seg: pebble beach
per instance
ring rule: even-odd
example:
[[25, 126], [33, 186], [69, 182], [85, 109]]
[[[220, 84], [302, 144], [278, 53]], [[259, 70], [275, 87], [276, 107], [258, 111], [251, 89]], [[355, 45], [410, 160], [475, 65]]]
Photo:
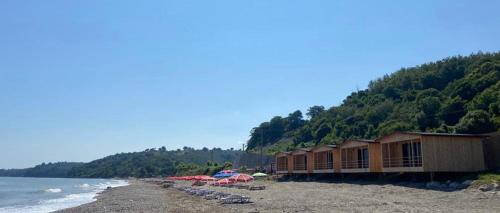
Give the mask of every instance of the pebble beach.
[[[172, 188], [164, 188], [160, 185], [144, 181], [132, 180], [128, 186], [112, 188], [105, 191], [98, 196], [96, 201], [76, 207], [58, 211], [58, 213], [123, 212], [500, 212], [500, 192], [482, 192], [476, 189], [466, 189], [454, 191], [444, 191], [424, 189], [414, 186], [405, 186], [386, 184], [334, 183], [310, 182], [294, 182], [256, 181], [250, 184], [266, 185], [266, 190], [254, 191], [234, 188], [207, 186], [200, 187], [214, 190], [251, 197], [252, 202], [248, 204], [221, 204], [214, 200], [206, 200], [201, 197], [193, 196]], [[176, 184], [189, 185], [190, 182], [180, 182]]]

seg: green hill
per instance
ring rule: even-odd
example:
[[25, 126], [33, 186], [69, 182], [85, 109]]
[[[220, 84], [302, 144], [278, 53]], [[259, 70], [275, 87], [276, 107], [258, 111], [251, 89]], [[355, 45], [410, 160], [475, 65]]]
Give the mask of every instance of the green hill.
[[[20, 169], [0, 170], [0, 176], [27, 177], [70, 177], [93, 178], [132, 177], [144, 177], [165, 176], [179, 174], [211, 174], [222, 169], [232, 167], [233, 164], [238, 167], [243, 166], [249, 168], [253, 168], [260, 165], [260, 159], [257, 154], [249, 153], [238, 150], [229, 149], [225, 150], [218, 148], [209, 149], [205, 148], [199, 150], [188, 147], [176, 150], [167, 150], [163, 147], [158, 149], [148, 149], [142, 152], [120, 153], [86, 163], [68, 163], [66, 162], [42, 164], [36, 166], [32, 168]], [[268, 165], [272, 161], [272, 157], [264, 155], [262, 161], [264, 165]]]
[[308, 120], [304, 119], [300, 111], [293, 112], [286, 117], [277, 116], [252, 129], [250, 138], [247, 144], [248, 150], [253, 150], [262, 145], [266, 147], [270, 153], [281, 151], [297, 147], [304, 147], [319, 144], [335, 144], [349, 138], [375, 138], [396, 131], [426, 131], [433, 132], [482, 133], [496, 131], [500, 126], [500, 53], [478, 53], [466, 57], [460, 56], [447, 58], [439, 61], [408, 68], [403, 68], [391, 74], [370, 82], [367, 89], [355, 92], [346, 97], [340, 105], [326, 109], [322, 106], [313, 106], [307, 111]]

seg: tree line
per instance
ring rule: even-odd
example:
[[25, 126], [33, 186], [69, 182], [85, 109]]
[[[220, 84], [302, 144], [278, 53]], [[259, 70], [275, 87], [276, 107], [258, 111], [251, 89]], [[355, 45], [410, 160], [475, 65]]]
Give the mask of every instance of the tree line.
[[[253, 168], [259, 165], [259, 162], [250, 159], [258, 159], [258, 154], [248, 153], [240, 150], [215, 148], [211, 149], [206, 148], [196, 149], [190, 147], [174, 150], [168, 150], [164, 147], [156, 149], [147, 149], [141, 152], [121, 153], [113, 155], [86, 163], [73, 163], [69, 162], [49, 163], [43, 163], [32, 168], [22, 169], [18, 169], [0, 170], [0, 176], [25, 177], [75, 177], [82, 178], [145, 177], [152, 177], [176, 175], [199, 174], [206, 174], [210, 175], [220, 170], [230, 168], [235, 165]], [[265, 155], [263, 160], [266, 166], [272, 161], [272, 157]]]

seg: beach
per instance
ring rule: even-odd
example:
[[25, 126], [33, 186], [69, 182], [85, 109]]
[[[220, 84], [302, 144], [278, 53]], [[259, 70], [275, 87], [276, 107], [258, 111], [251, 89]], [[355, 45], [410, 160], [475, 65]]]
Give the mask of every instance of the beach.
[[[97, 212], [500, 212], [500, 194], [496, 192], [482, 192], [476, 189], [467, 189], [448, 192], [444, 191], [424, 189], [417, 185], [402, 185], [361, 183], [333, 183], [311, 182], [292, 182], [256, 181], [250, 184], [267, 186], [265, 190], [257, 191], [251, 191], [243, 189], [207, 186], [200, 187], [229, 193], [250, 196], [252, 203], [246, 204], [220, 204], [216, 201], [203, 199], [172, 188], [164, 188], [159, 185], [143, 181], [130, 181], [130, 186], [118, 187], [106, 190], [97, 197], [97, 201], [57, 212], [62, 213]], [[181, 182], [177, 184], [189, 185], [190, 182]]]

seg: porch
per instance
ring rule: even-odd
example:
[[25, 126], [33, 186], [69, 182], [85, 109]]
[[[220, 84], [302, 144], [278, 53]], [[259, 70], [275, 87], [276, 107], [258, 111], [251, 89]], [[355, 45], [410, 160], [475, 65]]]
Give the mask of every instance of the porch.
[[315, 152], [314, 155], [314, 164], [313, 173], [332, 173], [334, 172], [333, 168], [334, 168], [333, 158], [333, 154], [331, 150], [329, 151]]
[[276, 164], [276, 173], [280, 174], [287, 173], [288, 173], [288, 160], [286, 156], [282, 156], [284, 157], [277, 157]]
[[343, 148], [341, 151], [342, 167], [341, 172], [349, 173], [368, 172], [369, 172], [369, 158], [368, 145], [364, 146], [347, 148]]
[[307, 173], [307, 155], [305, 154], [300, 154], [296, 155], [293, 155], [293, 173]]
[[383, 168], [382, 167], [383, 172], [419, 172], [423, 171], [422, 146], [420, 139], [412, 139], [408, 140], [386, 143], [382, 143]]

